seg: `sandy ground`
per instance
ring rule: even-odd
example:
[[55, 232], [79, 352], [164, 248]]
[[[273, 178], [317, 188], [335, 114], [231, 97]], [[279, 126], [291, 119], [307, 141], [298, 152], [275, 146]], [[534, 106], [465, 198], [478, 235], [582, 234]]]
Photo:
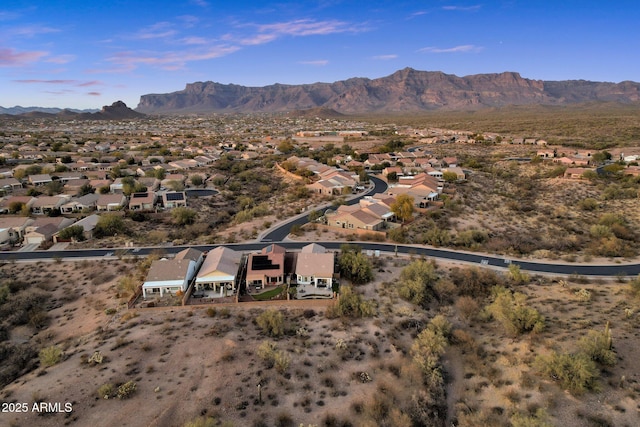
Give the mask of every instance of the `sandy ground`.
[[[404, 405], [421, 387], [414, 374], [401, 374], [411, 366], [408, 352], [416, 330], [403, 330], [399, 325], [410, 318], [425, 321], [437, 313], [445, 314], [455, 327], [471, 335], [483, 354], [477, 358], [463, 344], [450, 345], [444, 359], [449, 420], [458, 419], [458, 425], [507, 425], [508, 414], [546, 408], [555, 425], [574, 426], [596, 425], [593, 420], [604, 420], [615, 426], [635, 426], [640, 422], [638, 401], [640, 374], [634, 353], [640, 344], [638, 303], [629, 300], [620, 283], [565, 284], [535, 277], [538, 282], [518, 289], [528, 295], [528, 301], [545, 315], [548, 327], [541, 335], [517, 338], [507, 337], [496, 322], [468, 322], [451, 306], [436, 306], [427, 313], [399, 299], [393, 288], [401, 269], [409, 259], [386, 257], [376, 269], [376, 281], [358, 288], [366, 297], [377, 301], [378, 313], [374, 318], [345, 321], [328, 319], [323, 315], [327, 303], [311, 301], [293, 308], [285, 302], [276, 305], [217, 307], [213, 316], [203, 308], [180, 308], [125, 310], [115, 296], [116, 279], [133, 267], [125, 261], [67, 263], [5, 264], [0, 272], [6, 277], [28, 278], [37, 286], [48, 283], [54, 298], [50, 328], [35, 335], [25, 326], [13, 331], [11, 340], [42, 340], [43, 345], [58, 344], [65, 350], [64, 360], [48, 369], [38, 368], [2, 389], [2, 402], [32, 403], [36, 401], [70, 403], [73, 411], [42, 416], [35, 413], [1, 414], [1, 424], [13, 426], [179, 426], [203, 414], [237, 425], [297, 425], [301, 423], [323, 425], [332, 415], [355, 426], [371, 418], [368, 407], [381, 394]], [[600, 391], [575, 397], [560, 389], [551, 379], [540, 377], [531, 366], [535, 356], [553, 349], [571, 351], [588, 329], [601, 329], [608, 320], [611, 324], [619, 364], [606, 370], [600, 381]], [[268, 338], [253, 321], [268, 306], [285, 313], [287, 329], [292, 333], [277, 339]], [[290, 357], [290, 366], [282, 374], [257, 357], [257, 349], [264, 340], [270, 340]], [[119, 384], [132, 380], [137, 383], [137, 391], [129, 400], [99, 398], [96, 390], [105, 383]], [[85, 360], [98, 350], [107, 358], [103, 364], [91, 366]], [[591, 291], [592, 299], [588, 302], [579, 301], [574, 292], [581, 287]], [[363, 383], [359, 378], [361, 371], [369, 374], [373, 381]], [[343, 352], [335, 346], [342, 339], [348, 346]], [[438, 264], [443, 274], [454, 265]], [[118, 309], [115, 315], [106, 315], [108, 308]], [[75, 293], [74, 299], [62, 297]]]

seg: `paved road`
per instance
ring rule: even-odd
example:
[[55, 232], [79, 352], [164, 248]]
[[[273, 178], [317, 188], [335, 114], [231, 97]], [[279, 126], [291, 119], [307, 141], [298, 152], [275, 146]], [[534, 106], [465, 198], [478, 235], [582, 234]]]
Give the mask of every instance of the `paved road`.
[[[279, 224], [264, 234], [262, 236], [260, 240], [264, 242], [276, 242], [284, 240], [290, 232], [292, 226], [297, 225], [303, 225], [309, 222], [308, 219], [309, 212], [306, 212], [289, 220]], [[385, 192], [387, 189], [387, 183], [384, 181], [376, 177], [370, 177], [371, 182], [374, 184], [374, 188], [363, 194], [347, 201], [347, 205], [357, 204], [363, 197]], [[324, 214], [325, 211], [332, 208], [330, 205], [319, 209]]]
[[[506, 268], [511, 263], [519, 265], [522, 270], [539, 273], [562, 274], [575, 274], [587, 276], [609, 276], [625, 275], [634, 276], [640, 274], [640, 264], [587, 265], [574, 263], [548, 263], [525, 261], [452, 250], [421, 246], [399, 245], [380, 243], [356, 242], [365, 251], [378, 251], [385, 253], [412, 254], [437, 259], [457, 261], [480, 265]], [[54, 259], [70, 259], [101, 258], [110, 259], [120, 256], [146, 256], [155, 252], [168, 255], [173, 255], [186, 248], [191, 247], [204, 251], [208, 251], [220, 245], [202, 245], [198, 246], [182, 246], [106, 249], [69, 250], [59, 251], [54, 250], [26, 252], [0, 252], [0, 262], [49, 260]], [[310, 242], [286, 242], [282, 241], [289, 233], [292, 226], [296, 224], [302, 225], [308, 222], [308, 212], [283, 223], [266, 233], [259, 242], [232, 244], [223, 245], [239, 251], [256, 251], [273, 242], [291, 250], [299, 249]], [[377, 177], [370, 177], [375, 187], [368, 192], [346, 202], [350, 205], [358, 203], [363, 197], [384, 192], [388, 185]], [[316, 242], [331, 250], [339, 250], [342, 244], [355, 242], [333, 242]], [[330, 207], [322, 208], [323, 213]]]
[[[411, 254], [437, 259], [467, 262], [481, 266], [489, 266], [507, 268], [509, 263], [520, 265], [521, 269], [532, 272], [556, 274], [575, 274], [587, 276], [607, 276], [611, 277], [619, 275], [635, 276], [640, 274], [640, 264], [587, 265], [575, 263], [548, 263], [525, 261], [458, 251], [420, 246], [362, 242], [333, 242], [316, 242], [331, 250], [339, 250], [341, 245], [345, 243], [351, 243], [359, 245], [364, 251], [378, 251], [385, 253]], [[204, 251], [210, 250], [220, 245], [202, 245], [200, 246], [176, 246], [160, 248], [152, 247], [141, 248], [70, 250], [61, 251], [7, 252], [0, 253], [0, 262], [6, 262], [26, 260], [30, 261], [60, 259], [68, 259], [101, 258], [110, 259], [120, 256], [130, 256], [137, 255], [142, 257], [154, 252], [169, 255], [173, 255], [186, 248], [191, 247]], [[261, 249], [268, 243], [262, 242], [226, 244], [223, 245], [240, 251], [256, 251]], [[289, 250], [298, 250], [310, 242], [276, 242]]]

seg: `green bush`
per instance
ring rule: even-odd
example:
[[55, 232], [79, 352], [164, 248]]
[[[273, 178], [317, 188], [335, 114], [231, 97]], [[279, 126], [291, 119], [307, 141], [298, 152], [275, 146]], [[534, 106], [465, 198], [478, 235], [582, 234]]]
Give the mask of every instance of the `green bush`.
[[127, 399], [131, 397], [135, 392], [137, 388], [137, 384], [133, 381], [129, 381], [119, 386], [117, 390], [116, 395], [119, 399]]
[[547, 356], [538, 356], [534, 362], [538, 370], [545, 375], [559, 381], [563, 387], [574, 393], [578, 394], [595, 388], [598, 375], [598, 371], [595, 362], [583, 353], [572, 354], [566, 353], [558, 353], [554, 352]]
[[544, 328], [544, 318], [538, 311], [525, 305], [526, 295], [517, 292], [513, 293], [509, 290], [501, 286], [497, 286], [492, 289], [493, 298], [493, 302], [486, 307], [486, 311], [495, 319], [501, 323], [507, 333], [514, 336], [529, 332], [541, 332]]
[[327, 308], [326, 314], [328, 318], [339, 317], [352, 318], [369, 317], [373, 316], [375, 312], [375, 306], [372, 301], [364, 300], [361, 294], [356, 293], [350, 286], [341, 286], [338, 301], [333, 305]]
[[105, 383], [98, 388], [97, 393], [99, 398], [104, 399], [108, 399], [114, 396], [115, 388], [113, 384], [109, 383]]
[[270, 336], [277, 337], [283, 335], [284, 331], [284, 318], [283, 314], [279, 311], [274, 309], [270, 309], [263, 312], [257, 316], [256, 320], [257, 324], [264, 332]]
[[578, 342], [578, 346], [581, 352], [587, 356], [592, 360], [602, 365], [609, 366], [615, 366], [617, 359], [615, 352], [612, 349], [612, 337], [608, 322], [603, 332], [592, 330], [588, 331], [586, 336], [582, 337]]
[[434, 263], [424, 260], [417, 260], [403, 268], [400, 274], [400, 280], [398, 284], [398, 294], [404, 299], [414, 304], [425, 307], [433, 297], [434, 293], [433, 288], [438, 279]]
[[39, 353], [39, 358], [41, 366], [48, 367], [52, 366], [60, 362], [63, 356], [63, 352], [61, 348], [57, 346], [52, 346], [41, 349]]

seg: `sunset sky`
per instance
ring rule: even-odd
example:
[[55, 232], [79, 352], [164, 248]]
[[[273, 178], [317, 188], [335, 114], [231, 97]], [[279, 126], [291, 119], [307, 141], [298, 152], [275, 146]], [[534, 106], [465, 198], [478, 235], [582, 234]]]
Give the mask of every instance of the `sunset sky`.
[[456, 1], [352, 1], [330, 0], [291, 2], [268, 2], [200, 0], [145, 1], [127, 0], [92, 1], [58, 0], [34, 1], [10, 0], [0, 2], [0, 107], [25, 106], [96, 108], [121, 100], [134, 108], [143, 94], [172, 92], [183, 89], [186, 83], [208, 80], [250, 86], [328, 82], [355, 77], [381, 78], [405, 67], [458, 75], [515, 71], [527, 78], [545, 80], [640, 81], [640, 2], [635, 1], [595, 1], [553, 0], [460, 2]]

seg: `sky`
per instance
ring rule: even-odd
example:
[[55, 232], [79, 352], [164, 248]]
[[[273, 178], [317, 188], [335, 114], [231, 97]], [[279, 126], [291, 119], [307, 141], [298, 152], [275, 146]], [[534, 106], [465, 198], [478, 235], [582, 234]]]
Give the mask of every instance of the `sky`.
[[356, 77], [380, 78], [406, 67], [427, 71], [438, 71], [459, 76], [510, 71], [518, 72], [525, 78], [544, 80], [640, 81], [640, 3], [636, 0], [611, 1], [538, 0], [470, 1], [410, 0], [378, 1], [320, 0], [314, 1], [276, 2], [201, 0], [84, 0], [6, 0], [0, 3], [0, 106], [11, 107], [15, 105], [70, 108], [100, 108], [120, 99], [134, 109], [143, 94], [181, 91], [188, 82], [205, 81], [252, 86], [330, 82]]

